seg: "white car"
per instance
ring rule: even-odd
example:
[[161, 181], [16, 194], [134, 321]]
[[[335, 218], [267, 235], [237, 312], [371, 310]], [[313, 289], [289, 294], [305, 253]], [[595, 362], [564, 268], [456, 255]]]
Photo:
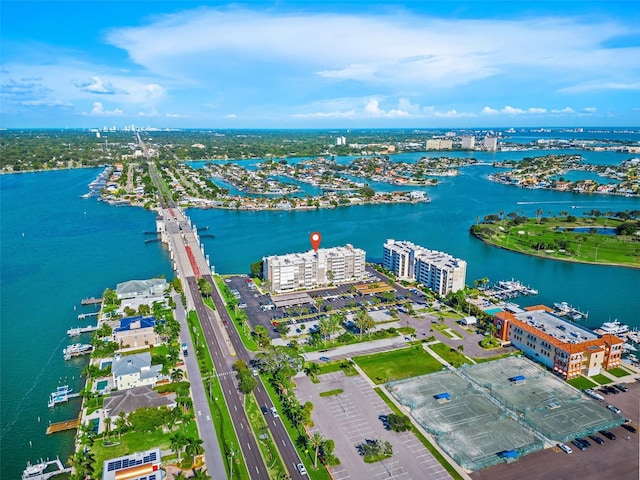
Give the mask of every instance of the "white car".
[[305, 467], [303, 463], [298, 463], [296, 466], [296, 467], [301, 475], [307, 475], [307, 472]]
[[572, 449], [567, 445], [563, 443], [561, 443], [557, 444], [557, 446], [566, 453], [569, 454], [573, 453], [572, 452]]
[[276, 407], [271, 407], [270, 410], [274, 418], [278, 418], [279, 416], [278, 412], [277, 411]]

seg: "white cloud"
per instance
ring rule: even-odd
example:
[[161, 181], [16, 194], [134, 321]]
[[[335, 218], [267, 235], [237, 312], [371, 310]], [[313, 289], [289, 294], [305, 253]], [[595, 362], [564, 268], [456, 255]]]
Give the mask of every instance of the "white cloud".
[[194, 83], [211, 81], [213, 72], [223, 72], [230, 66], [240, 65], [249, 71], [254, 63], [257, 70], [264, 70], [264, 64], [287, 66], [287, 73], [296, 72], [308, 77], [313, 74], [328, 81], [352, 81], [376, 84], [447, 88], [468, 84], [480, 79], [525, 69], [540, 78], [552, 72], [561, 72], [574, 78], [589, 77], [595, 72], [615, 70], [620, 77], [631, 77], [640, 64], [640, 49], [602, 48], [604, 41], [629, 32], [624, 26], [605, 20], [593, 21], [556, 17], [541, 17], [500, 19], [440, 19], [422, 15], [403, 13], [381, 15], [340, 13], [280, 13], [276, 11], [254, 11], [238, 8], [202, 8], [156, 18], [146, 26], [113, 29], [106, 35], [109, 42], [127, 51], [135, 62], [156, 73]]
[[593, 113], [597, 112], [597, 108], [595, 107], [585, 107], [583, 110], [583, 112], [588, 113]]
[[91, 111], [88, 115], [95, 116], [120, 116], [125, 115], [123, 111], [119, 109], [115, 109], [110, 111], [104, 109], [102, 102], [94, 102], [93, 107]]
[[74, 85], [79, 89], [86, 92], [96, 94], [114, 95], [115, 94], [125, 94], [129, 93], [126, 90], [115, 87], [108, 81], [103, 80], [97, 76], [93, 76], [91, 79], [78, 81], [74, 82]]
[[575, 112], [575, 110], [570, 107], [566, 107], [562, 109], [552, 109], [551, 112], [553, 114], [574, 114]]
[[[582, 93], [600, 90], [612, 90], [627, 91], [640, 90], [640, 82], [635, 81], [631, 82], [609, 81], [593, 81], [589, 82], [583, 83], [561, 89], [560, 91], [566, 93]], [[640, 51], [635, 53], [640, 56]]]
[[226, 114], [224, 118], [232, 119], [236, 119], [237, 117], [237, 115], [233, 113], [229, 114]]

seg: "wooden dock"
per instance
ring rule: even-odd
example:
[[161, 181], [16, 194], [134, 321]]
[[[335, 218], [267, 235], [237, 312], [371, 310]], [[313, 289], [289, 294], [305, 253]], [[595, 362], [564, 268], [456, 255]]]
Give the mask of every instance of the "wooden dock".
[[86, 318], [93, 317], [97, 317], [99, 314], [99, 312], [95, 312], [91, 313], [83, 313], [78, 315], [78, 320], [83, 320]]
[[80, 418], [77, 419], [59, 422], [53, 423], [50, 424], [47, 429], [46, 432], [47, 435], [59, 432], [73, 429], [77, 429], [80, 424]]
[[81, 300], [81, 305], [87, 305], [100, 304], [103, 302], [103, 298], [99, 298], [91, 297], [89, 298], [85, 298]]

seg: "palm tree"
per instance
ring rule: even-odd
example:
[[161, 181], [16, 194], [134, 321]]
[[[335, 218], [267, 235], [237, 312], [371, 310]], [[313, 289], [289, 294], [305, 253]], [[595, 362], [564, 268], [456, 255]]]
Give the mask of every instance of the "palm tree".
[[187, 479], [186, 475], [182, 472], [181, 471], [173, 475], [173, 479], [176, 480], [185, 480]]
[[105, 438], [109, 439], [108, 438], [111, 428], [112, 419], [110, 417], [106, 417], [104, 420], [105, 432]]
[[178, 382], [182, 380], [184, 376], [183, 370], [176, 368], [171, 371], [170, 376], [172, 382]]
[[319, 433], [314, 433], [310, 438], [310, 443], [311, 445], [315, 450], [314, 468], [317, 468], [318, 451], [324, 440], [321, 434]]
[[125, 413], [124, 412], [120, 412], [115, 422], [116, 423], [116, 427], [118, 431], [118, 438], [121, 439], [121, 435], [127, 426], [127, 421], [125, 417]]
[[366, 332], [375, 326], [375, 322], [371, 317], [365, 309], [359, 311], [355, 319], [355, 323], [358, 328], [360, 332], [360, 338], [362, 338], [362, 333]]
[[186, 437], [179, 432], [170, 437], [170, 446], [171, 450], [175, 452], [178, 456], [178, 463], [182, 462], [181, 461], [181, 454], [182, 448], [186, 445], [187, 441]]
[[196, 438], [190, 437], [186, 439], [185, 453], [193, 457], [201, 454], [205, 451], [202, 446], [204, 440]]
[[200, 469], [193, 469], [192, 471], [194, 475], [192, 478], [195, 480], [210, 480], [211, 478], [206, 472], [206, 470]]

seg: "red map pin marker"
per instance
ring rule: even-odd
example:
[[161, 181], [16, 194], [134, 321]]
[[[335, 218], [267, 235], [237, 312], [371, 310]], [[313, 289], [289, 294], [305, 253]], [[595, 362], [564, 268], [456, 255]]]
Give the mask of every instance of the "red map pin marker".
[[320, 233], [316, 232], [312, 232], [310, 236], [310, 240], [313, 250], [317, 252], [318, 249], [321, 241], [321, 237]]

